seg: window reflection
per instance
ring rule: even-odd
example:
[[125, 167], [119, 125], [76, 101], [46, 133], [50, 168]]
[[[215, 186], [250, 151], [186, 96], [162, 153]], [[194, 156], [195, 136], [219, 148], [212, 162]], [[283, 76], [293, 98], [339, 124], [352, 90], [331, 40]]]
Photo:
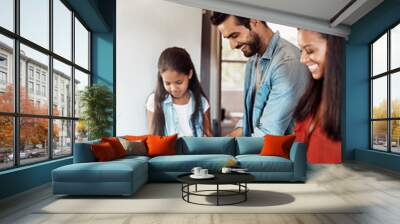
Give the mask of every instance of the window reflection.
[[373, 53], [372, 60], [373, 76], [380, 74], [387, 71], [387, 34], [385, 34], [376, 41], [372, 46]]
[[373, 80], [373, 87], [372, 91], [373, 95], [373, 113], [372, 117], [375, 118], [386, 118], [388, 117], [387, 112], [387, 77], [386, 76]]
[[0, 132], [0, 170], [5, 168], [12, 167], [14, 163], [13, 141], [14, 134], [13, 131], [14, 127], [13, 122], [13, 117], [9, 116], [0, 116], [0, 127], [1, 125]]
[[53, 157], [59, 157], [69, 155], [73, 154], [72, 153], [72, 121], [70, 120], [60, 120], [58, 119], [53, 121], [53, 132], [52, 136], [53, 148]]
[[48, 49], [49, 43], [49, 0], [34, 0], [36, 1], [28, 0], [20, 0], [20, 31], [22, 36], [39, 45], [43, 47]]
[[80, 101], [80, 97], [81, 93], [89, 84], [89, 75], [80, 71], [81, 70], [76, 69], [75, 72], [75, 117], [80, 117], [81, 113]]
[[14, 29], [13, 25], [14, 26], [13, 22], [14, 12], [13, 8], [14, 0], [1, 0], [0, 3], [0, 26], [11, 31], [15, 30]]
[[[48, 98], [49, 79], [48, 60], [48, 56], [22, 44], [21, 43], [20, 60], [20, 108], [22, 113], [29, 114], [33, 114], [48, 115], [49, 96]], [[34, 73], [34, 78], [28, 73]]]
[[391, 30], [391, 69], [395, 69], [400, 67], [400, 24]]
[[54, 40], [53, 41], [54, 45], [53, 48], [54, 52], [64, 57], [69, 60], [71, 60], [71, 52], [72, 44], [71, 46], [72, 30], [72, 23], [71, 25], [72, 12], [59, 0], [53, 0], [53, 19], [54, 17], [53, 24], [53, 36]]
[[72, 117], [72, 80], [71, 71], [72, 73], [71, 67], [57, 60], [53, 60], [53, 115], [65, 117]]
[[14, 112], [14, 89], [13, 56], [13, 40], [2, 35], [0, 35], [0, 112]]
[[75, 17], [75, 63], [86, 69], [89, 69], [89, 33], [79, 20]]
[[19, 152], [21, 164], [35, 163], [36, 162], [48, 159], [49, 158], [48, 147], [48, 119], [36, 118], [24, 117], [20, 119], [20, 152]]
[[373, 133], [372, 137], [373, 145], [373, 149], [379, 150], [382, 151], [387, 151], [388, 148], [387, 143], [387, 121], [375, 121], [373, 122], [372, 123], [372, 133]]

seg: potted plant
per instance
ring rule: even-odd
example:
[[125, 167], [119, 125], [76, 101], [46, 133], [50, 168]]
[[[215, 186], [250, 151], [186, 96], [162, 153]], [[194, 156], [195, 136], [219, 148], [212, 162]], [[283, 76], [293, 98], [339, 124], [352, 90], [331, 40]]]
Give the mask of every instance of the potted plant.
[[97, 139], [106, 136], [110, 136], [110, 134], [107, 130], [112, 126], [112, 123], [113, 95], [109, 88], [104, 85], [100, 84], [96, 84], [87, 87], [80, 93], [79, 104], [82, 110], [81, 119], [82, 117], [83, 122], [79, 122], [80, 126], [84, 124], [87, 128], [88, 136], [89, 140]]

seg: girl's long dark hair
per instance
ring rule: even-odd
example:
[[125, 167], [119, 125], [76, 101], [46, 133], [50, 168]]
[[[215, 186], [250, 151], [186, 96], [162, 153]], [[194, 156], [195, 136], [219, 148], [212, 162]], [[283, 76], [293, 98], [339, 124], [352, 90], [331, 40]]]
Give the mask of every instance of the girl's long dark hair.
[[310, 78], [308, 86], [305, 92], [301, 98], [294, 112], [294, 116], [297, 121], [303, 121], [310, 116], [314, 118], [321, 115], [320, 120], [322, 129], [327, 135], [331, 139], [336, 141], [341, 139], [341, 87], [343, 44], [343, 38], [326, 34], [320, 33], [321, 37], [327, 40], [326, 64], [324, 74], [322, 78], [318, 80], [313, 79], [310, 74]]
[[[191, 116], [191, 123], [193, 124], [192, 128], [194, 136], [196, 136], [196, 121], [199, 116], [203, 116], [203, 110], [201, 102], [201, 97], [203, 96], [208, 100], [201, 86], [199, 81], [192, 61], [189, 54], [185, 49], [176, 47], [172, 47], [164, 50], [161, 54], [158, 61], [158, 67], [157, 84], [155, 92], [154, 103], [155, 106], [154, 111], [152, 123], [152, 130], [153, 134], [160, 135], [164, 135], [165, 119], [162, 107], [162, 102], [168, 97], [168, 93], [164, 87], [163, 82], [161, 75], [164, 72], [168, 70], [178, 72], [189, 76], [191, 69], [192, 71], [192, 76], [189, 82], [188, 89], [192, 91], [194, 100], [192, 99], [195, 105], [194, 110]], [[201, 124], [201, 128], [203, 129], [203, 125]]]

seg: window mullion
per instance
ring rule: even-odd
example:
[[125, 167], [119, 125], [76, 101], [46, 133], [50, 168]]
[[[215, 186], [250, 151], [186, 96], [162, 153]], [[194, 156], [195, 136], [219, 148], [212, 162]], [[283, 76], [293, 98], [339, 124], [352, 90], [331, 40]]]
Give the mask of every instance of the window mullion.
[[[53, 113], [53, 59], [52, 55], [49, 55], [49, 61], [48, 82], [49, 84], [48, 89], [49, 93], [48, 96], [49, 98], [48, 103], [49, 108], [48, 112], [50, 117], [49, 116], [48, 125], [48, 145], [49, 159], [53, 159], [53, 117], [52, 119]], [[50, 52], [53, 52], [53, 0], [49, 0], [49, 48]]]
[[[387, 106], [388, 110], [388, 118], [391, 118], [391, 95], [391, 73], [387, 74], [387, 94], [388, 102]], [[387, 71], [391, 70], [390, 69], [390, 29], [387, 33]], [[390, 120], [389, 119], [387, 123], [388, 137], [388, 152], [391, 152], [391, 142], [392, 144], [391, 135], [391, 126], [392, 121]]]
[[[72, 62], [73, 66], [71, 66], [71, 83], [72, 99], [71, 104], [72, 102], [71, 109], [71, 117], [76, 118], [75, 115], [75, 19], [74, 21], [75, 16], [75, 12], [73, 10], [71, 16], [72, 29], [71, 36], [72, 34], [71, 42], [72, 50], [71, 48]], [[72, 155], [74, 154], [75, 136], [75, 131], [76, 121], [74, 120], [70, 123], [72, 123], [71, 141], [71, 145]]]
[[[14, 41], [14, 78], [14, 113], [18, 114], [20, 111], [20, 107], [19, 103], [20, 99], [20, 78], [19, 80], [20, 72], [20, 45], [19, 39], [15, 38]], [[20, 143], [19, 139], [20, 133], [20, 118], [15, 116], [14, 117], [14, 136], [13, 134], [14, 142], [14, 166], [19, 166], [20, 162], [19, 147]], [[17, 35], [19, 35], [20, 27], [19, 10], [20, 12], [20, 0], [14, 0], [14, 29]]]

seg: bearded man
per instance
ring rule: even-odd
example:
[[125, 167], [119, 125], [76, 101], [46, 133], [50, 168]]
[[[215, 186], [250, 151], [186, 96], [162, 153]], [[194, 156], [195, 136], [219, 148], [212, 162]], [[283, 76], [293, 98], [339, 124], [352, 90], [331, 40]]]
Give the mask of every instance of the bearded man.
[[284, 135], [293, 133], [294, 124], [293, 113], [296, 106], [304, 91], [310, 77], [307, 67], [300, 63], [300, 52], [297, 47], [280, 37], [279, 32], [273, 32], [266, 22], [255, 19], [251, 19], [217, 12], [213, 12], [211, 19], [211, 23], [216, 26], [220, 33], [229, 40], [231, 48], [236, 49], [240, 49], [246, 57], [249, 57], [245, 70], [244, 97], [244, 105], [243, 116], [229, 136], [263, 136], [267, 134], [274, 135]]

